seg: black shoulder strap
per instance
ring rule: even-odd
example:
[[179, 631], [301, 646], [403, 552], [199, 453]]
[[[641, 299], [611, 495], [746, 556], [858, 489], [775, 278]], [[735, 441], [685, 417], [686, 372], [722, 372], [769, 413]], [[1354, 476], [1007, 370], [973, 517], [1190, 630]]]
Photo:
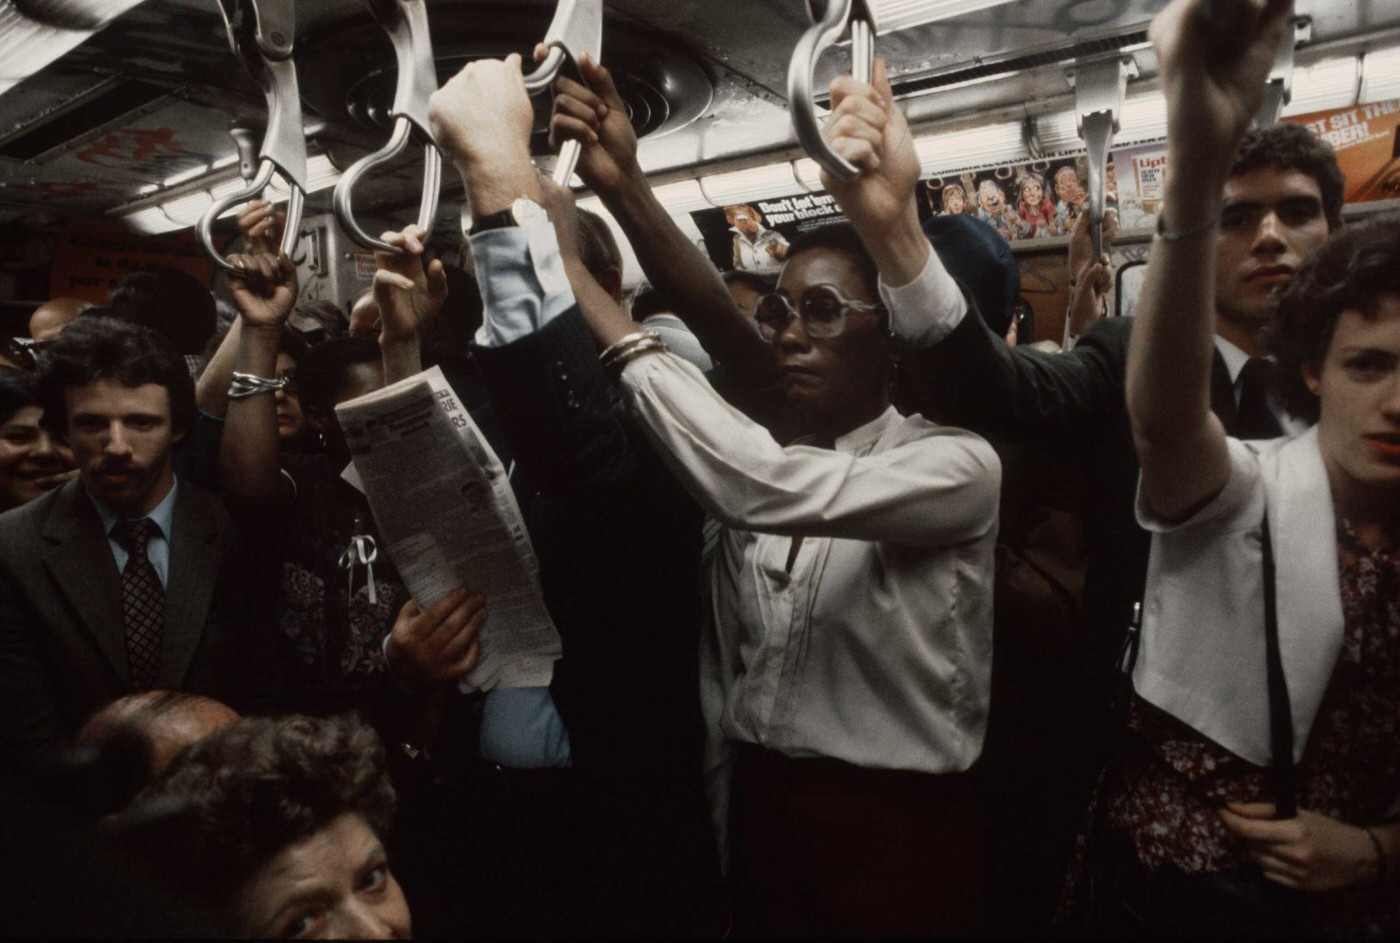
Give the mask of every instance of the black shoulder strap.
[[1290, 701], [1282, 664], [1278, 633], [1276, 599], [1276, 579], [1267, 509], [1262, 523], [1261, 546], [1263, 568], [1265, 631], [1271, 745], [1273, 760], [1273, 775], [1277, 820], [1297, 817], [1296, 788], [1293, 752], [1293, 730]]

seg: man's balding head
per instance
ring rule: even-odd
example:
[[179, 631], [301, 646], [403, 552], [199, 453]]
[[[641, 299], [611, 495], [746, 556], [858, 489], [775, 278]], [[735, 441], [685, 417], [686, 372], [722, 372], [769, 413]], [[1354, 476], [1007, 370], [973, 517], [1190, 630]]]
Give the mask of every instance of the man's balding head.
[[75, 744], [102, 743], [120, 735], [135, 736], [145, 741], [150, 749], [151, 776], [159, 774], [182, 750], [206, 736], [239, 720], [241, 716], [227, 705], [207, 697], [174, 691], [146, 691], [123, 697], [110, 703], [88, 719], [75, 738]]
[[69, 297], [58, 297], [43, 303], [31, 315], [29, 321], [29, 335], [35, 342], [43, 343], [52, 340], [70, 323], [87, 309], [93, 307], [92, 303], [81, 299]]

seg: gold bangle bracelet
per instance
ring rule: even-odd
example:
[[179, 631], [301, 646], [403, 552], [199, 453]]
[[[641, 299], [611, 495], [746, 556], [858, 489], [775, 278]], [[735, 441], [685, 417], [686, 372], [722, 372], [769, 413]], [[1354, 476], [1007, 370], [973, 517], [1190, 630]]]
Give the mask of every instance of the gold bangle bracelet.
[[600, 363], [605, 369], [619, 357], [624, 355], [637, 346], [649, 340], [660, 341], [660, 334], [655, 331], [639, 331], [624, 337], [604, 350], [599, 356]]
[[645, 339], [613, 359], [604, 369], [611, 379], [615, 381], [619, 379], [627, 364], [636, 359], [647, 354], [669, 352], [667, 345], [657, 337]]

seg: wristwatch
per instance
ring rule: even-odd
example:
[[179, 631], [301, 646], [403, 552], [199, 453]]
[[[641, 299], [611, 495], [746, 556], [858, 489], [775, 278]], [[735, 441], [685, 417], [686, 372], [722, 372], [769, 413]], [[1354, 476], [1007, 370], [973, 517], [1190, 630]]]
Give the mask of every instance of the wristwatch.
[[468, 234], [473, 235], [494, 229], [523, 226], [532, 221], [545, 217], [545, 211], [537, 202], [525, 197], [515, 199], [508, 208], [478, 218], [473, 221]]

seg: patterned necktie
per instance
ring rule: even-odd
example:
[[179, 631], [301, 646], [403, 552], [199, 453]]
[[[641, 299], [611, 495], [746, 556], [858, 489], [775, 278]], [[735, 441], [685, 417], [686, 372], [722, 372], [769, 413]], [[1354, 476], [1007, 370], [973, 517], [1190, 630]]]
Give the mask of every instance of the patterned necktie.
[[155, 687], [165, 618], [165, 591], [157, 572], [147, 556], [147, 545], [152, 538], [161, 535], [159, 527], [147, 517], [139, 520], [121, 520], [112, 528], [111, 537], [128, 552], [128, 559], [121, 575], [123, 610], [130, 678], [134, 690], [146, 690]]
[[1284, 433], [1277, 418], [1269, 407], [1268, 395], [1275, 369], [1274, 364], [1261, 358], [1251, 358], [1242, 369], [1239, 380], [1241, 391], [1235, 435], [1241, 439], [1268, 439], [1278, 437]]

